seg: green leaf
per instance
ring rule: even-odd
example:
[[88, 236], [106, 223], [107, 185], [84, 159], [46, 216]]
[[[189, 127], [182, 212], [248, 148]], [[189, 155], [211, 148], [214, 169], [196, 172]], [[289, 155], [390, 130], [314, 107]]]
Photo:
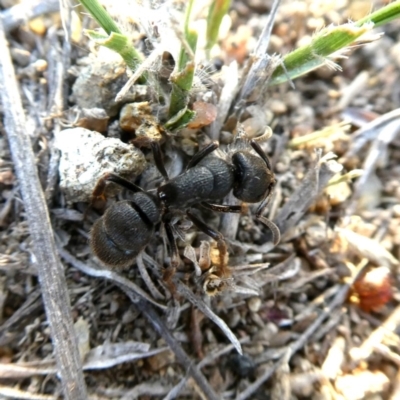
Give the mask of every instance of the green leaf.
[[193, 120], [196, 115], [196, 112], [195, 112], [186, 108], [180, 110], [179, 112], [166, 122], [165, 127], [166, 128], [172, 131], [181, 129], [187, 126], [187, 124]]
[[114, 32], [107, 36], [107, 35], [94, 31], [88, 30], [86, 32], [90, 38], [98, 44], [108, 48], [120, 54], [128, 66], [130, 68], [135, 71], [142, 60], [141, 56], [132, 45], [128, 37], [122, 34]]

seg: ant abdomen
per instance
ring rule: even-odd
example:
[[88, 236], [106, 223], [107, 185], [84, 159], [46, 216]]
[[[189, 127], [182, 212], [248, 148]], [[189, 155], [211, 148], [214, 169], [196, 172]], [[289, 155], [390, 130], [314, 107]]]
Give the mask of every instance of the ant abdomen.
[[233, 189], [233, 193], [236, 198], [248, 203], [257, 203], [264, 199], [269, 190], [271, 183], [274, 179], [272, 171], [267, 166], [265, 162], [261, 158], [246, 151], [238, 151], [232, 155], [232, 161], [235, 167], [235, 184]]
[[92, 229], [90, 239], [90, 244], [94, 254], [98, 257], [101, 262], [109, 266], [116, 268], [123, 268], [129, 266], [142, 249], [149, 243], [150, 239], [154, 232], [154, 227], [160, 220], [160, 211], [154, 199], [150, 195], [140, 192], [134, 194], [131, 201], [122, 201], [115, 203], [109, 207], [103, 216], [95, 222]]

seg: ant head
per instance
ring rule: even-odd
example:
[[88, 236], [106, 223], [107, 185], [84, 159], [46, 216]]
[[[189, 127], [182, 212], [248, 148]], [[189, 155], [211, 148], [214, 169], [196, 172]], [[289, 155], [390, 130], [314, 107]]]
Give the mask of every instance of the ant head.
[[235, 170], [235, 183], [233, 193], [235, 197], [245, 202], [251, 203], [255, 203], [259, 202], [265, 198], [269, 192], [274, 179], [272, 171], [268, 167], [266, 163], [259, 157], [250, 153], [249, 151], [239, 151], [232, 155], [232, 160]]
[[159, 187], [157, 191], [158, 195], [158, 197], [161, 201], [164, 206], [168, 208], [168, 207], [172, 205], [177, 198], [178, 195], [177, 188], [173, 185], [168, 182], [167, 183]]

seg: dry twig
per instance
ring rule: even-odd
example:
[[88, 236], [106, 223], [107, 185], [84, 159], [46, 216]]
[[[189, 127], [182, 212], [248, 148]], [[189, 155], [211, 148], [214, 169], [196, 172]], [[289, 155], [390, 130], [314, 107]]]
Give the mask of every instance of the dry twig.
[[20, 97], [17, 83], [2, 22], [0, 22], [0, 52], [2, 56], [0, 62], [0, 79], [3, 83], [1, 94], [5, 117], [4, 121], [15, 169], [21, 190], [33, 245], [33, 253], [36, 260], [45, 308], [50, 328], [59, 371], [62, 380], [65, 399], [86, 399], [86, 391], [73, 323], [71, 314], [69, 297], [63, 268], [57, 256], [50, 220], [37, 172], [35, 160], [28, 133], [26, 132], [25, 117]]

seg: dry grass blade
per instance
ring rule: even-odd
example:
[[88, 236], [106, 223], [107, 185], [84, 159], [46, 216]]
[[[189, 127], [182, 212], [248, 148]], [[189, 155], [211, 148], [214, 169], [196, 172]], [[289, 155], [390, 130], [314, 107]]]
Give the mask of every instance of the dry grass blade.
[[15, 169], [20, 185], [30, 232], [32, 237], [33, 251], [38, 268], [43, 298], [52, 338], [60, 375], [64, 386], [63, 391], [66, 399], [87, 399], [86, 391], [71, 313], [69, 297], [63, 268], [58, 258], [46, 203], [37, 172], [35, 158], [29, 136], [26, 130], [25, 117], [13, 66], [2, 22], [0, 20], [0, 51], [2, 55], [0, 62], [0, 79], [3, 83], [3, 89], [1, 93], [5, 117], [4, 121]]
[[133, 400], [137, 399], [141, 396], [161, 396], [169, 392], [172, 389], [168, 386], [164, 385], [154, 382], [149, 383], [141, 383], [137, 385], [132, 389], [126, 392], [126, 394], [121, 397], [120, 400]]
[[376, 239], [372, 239], [365, 236], [359, 234], [348, 229], [343, 229], [337, 228], [339, 235], [347, 242], [351, 249], [362, 257], [364, 257], [371, 261], [377, 265], [381, 265], [383, 266], [390, 267], [398, 265], [399, 261], [379, 243]]
[[384, 126], [400, 118], [400, 107], [394, 110], [383, 115], [378, 117], [354, 133], [354, 135], [351, 146], [349, 150], [346, 155], [346, 157], [350, 157], [358, 153], [365, 144], [370, 141], [376, 138], [379, 134]]
[[102, 278], [112, 281], [116, 284], [124, 289], [125, 291], [128, 290], [133, 294], [142, 298], [161, 309], [165, 310], [168, 308], [163, 305], [158, 303], [153, 299], [143, 290], [141, 288], [131, 281], [110, 270], [100, 269], [93, 268], [83, 263], [77, 259], [64, 249], [59, 248], [59, 252], [62, 258], [73, 266], [86, 274], [90, 276]]
[[280, 0], [274, 0], [269, 16], [257, 44], [254, 55], [249, 58], [248, 62], [250, 66], [249, 71], [245, 76], [246, 77], [244, 82], [240, 89], [240, 93], [236, 101], [235, 107], [237, 115], [240, 114], [247, 101], [258, 101], [261, 96], [265, 95], [265, 89], [267, 86], [269, 78], [274, 70], [280, 64], [280, 57], [268, 56], [267, 51], [274, 22], [280, 2]]
[[59, 396], [47, 395], [36, 394], [31, 392], [24, 391], [4, 386], [0, 386], [0, 395], [9, 398], [23, 400], [56, 400], [60, 397]]
[[353, 360], [357, 363], [368, 358], [372, 354], [376, 347], [380, 345], [386, 335], [395, 334], [400, 326], [400, 306], [399, 305], [390, 315], [383, 324], [374, 330], [369, 336], [361, 345], [360, 347], [354, 348], [350, 350], [350, 355]]
[[257, 278], [263, 285], [268, 283], [275, 282], [292, 278], [294, 276], [300, 271], [301, 261], [293, 255], [281, 263], [278, 264], [266, 270], [261, 274]]
[[318, 329], [312, 337], [313, 342], [317, 342], [321, 340], [324, 338], [337, 327], [342, 320], [343, 316], [347, 313], [345, 309], [339, 309], [333, 311], [328, 321], [322, 326]]
[[364, 172], [357, 182], [356, 182], [351, 204], [347, 210], [348, 215], [352, 215], [357, 205], [357, 200], [361, 197], [363, 189], [374, 171], [379, 160], [383, 159], [387, 159], [387, 149], [389, 145], [396, 137], [400, 131], [400, 117], [390, 122], [382, 128], [373, 143], [369, 152], [369, 153], [364, 162], [363, 167]]
[[[150, 350], [148, 344], [142, 343], [127, 342], [123, 343], [114, 343], [102, 345], [90, 350], [87, 354], [83, 366], [83, 370], [91, 370], [108, 369], [126, 362], [130, 362], [152, 356], [163, 352], [169, 348], [166, 347]], [[17, 379], [26, 378], [38, 375], [42, 375], [57, 374], [57, 368], [55, 362], [51, 360], [47, 360], [44, 362], [36, 362], [12, 364], [0, 364], [0, 379]]]
[[4, 364], [0, 364], [0, 379], [17, 379], [26, 378], [37, 375], [57, 374], [57, 369], [54, 361], [47, 361], [44, 363], [34, 363]]
[[220, 318], [207, 306], [203, 300], [195, 295], [187, 286], [182, 283], [178, 283], [178, 292], [188, 300], [212, 321], [221, 329], [228, 339], [235, 347], [239, 354], [242, 354], [242, 349], [240, 343], [236, 337], [225, 322]]
[[324, 362], [321, 367], [322, 372], [328, 379], [333, 380], [339, 375], [341, 371], [341, 367], [344, 357], [346, 345], [345, 339], [341, 335], [334, 340], [334, 342], [329, 350]]
[[167, 307], [157, 303], [152, 299], [141, 289], [132, 282], [110, 271], [102, 270], [97, 270], [87, 266], [74, 257], [64, 249], [59, 249], [60, 255], [68, 262], [72, 265], [88, 275], [110, 279], [126, 293], [133, 303], [143, 314], [153, 327], [164, 339], [170, 348], [175, 354], [178, 360], [193, 378], [199, 387], [208, 398], [217, 400], [219, 398], [198, 369], [193, 366], [189, 357], [168, 329], [165, 324], [152, 307], [151, 303], [166, 311]]
[[148, 349], [149, 345], [142, 343], [126, 342], [124, 343], [111, 343], [99, 346], [90, 350], [86, 357], [84, 365], [84, 370], [89, 370], [110, 368], [125, 362], [130, 362], [158, 354], [168, 349], [168, 347], [161, 348], [152, 350]]
[[17, 27], [28, 20], [35, 18], [43, 14], [54, 12], [58, 11], [60, 7], [59, 0], [26, 0], [6, 10], [1, 12], [0, 17], [3, 22], [4, 28], [7, 32]]
[[136, 262], [140, 273], [142, 278], [150, 292], [153, 296], [156, 299], [161, 300], [165, 300], [165, 296], [161, 294], [152, 281], [147, 271], [145, 264], [144, 265], [142, 254], [139, 254], [136, 259]]
[[[199, 370], [204, 367], [212, 364], [219, 358], [235, 349], [235, 347], [232, 343], [219, 350], [209, 354], [203, 360], [198, 363], [197, 367]], [[177, 385], [172, 388], [168, 395], [163, 398], [163, 400], [172, 400], [176, 398], [183, 389], [189, 378], [188, 376], [185, 376]], [[245, 337], [239, 340], [241, 344], [245, 344], [249, 342], [250, 338], [249, 337]]]
[[342, 166], [333, 159], [335, 156], [331, 153], [326, 154], [325, 156], [321, 158], [321, 150], [318, 153], [318, 160], [314, 168], [309, 171], [309, 172], [303, 180], [301, 186], [291, 196], [289, 200], [280, 211], [275, 220], [274, 221], [279, 228], [282, 236], [297, 223], [307, 210], [313, 203], [331, 178], [336, 174], [342, 170]]
[[192, 361], [171, 333], [150, 304], [143, 300], [138, 301], [132, 297], [132, 300], [137, 307], [144, 315], [148, 321], [152, 325], [156, 332], [160, 334], [164, 339], [170, 348], [175, 354], [178, 360], [185, 369], [193, 378], [200, 389], [206, 397], [205, 398], [212, 400], [218, 400], [220, 397], [215, 392], [199, 369], [193, 365]]
[[[21, 306], [18, 310], [0, 326], [0, 335], [2, 335], [8, 331], [11, 327], [17, 323], [26, 316], [31, 314], [33, 311], [42, 306], [41, 298], [39, 299], [40, 295], [40, 291], [36, 290], [30, 294], [27, 300]], [[6, 337], [0, 336], [0, 345], [4, 345], [2, 340], [7, 341]]]
[[236, 94], [239, 77], [238, 65], [236, 61], [233, 61], [226, 69], [226, 73], [225, 82], [220, 95], [218, 106], [219, 111], [216, 120], [211, 124], [210, 131], [210, 138], [213, 140], [219, 140], [219, 137], [222, 126], [228, 115], [230, 107], [234, 98]]

